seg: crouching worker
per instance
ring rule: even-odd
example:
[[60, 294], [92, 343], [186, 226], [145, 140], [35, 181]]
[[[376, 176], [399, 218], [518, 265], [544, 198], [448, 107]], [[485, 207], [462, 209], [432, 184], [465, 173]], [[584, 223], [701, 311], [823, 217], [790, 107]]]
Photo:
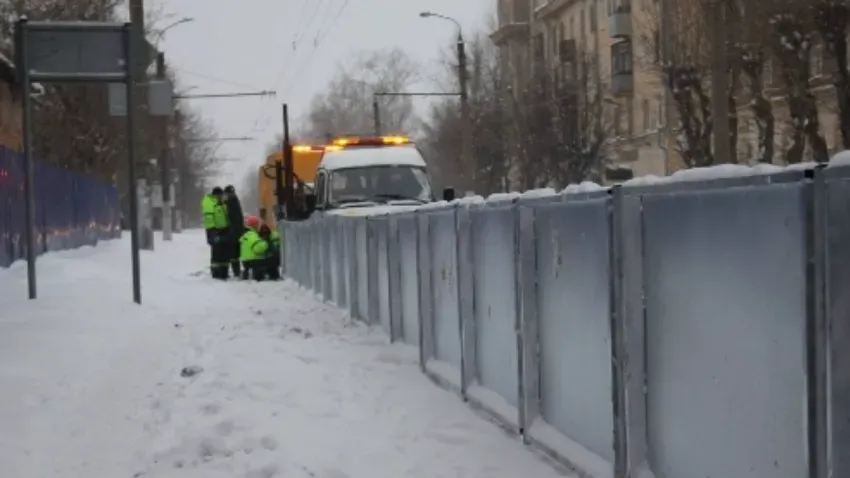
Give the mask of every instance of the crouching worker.
[[281, 262], [281, 247], [280, 234], [275, 230], [271, 230], [267, 225], [263, 224], [260, 229], [260, 235], [269, 245], [269, 249], [266, 256], [268, 265], [268, 277], [272, 280], [280, 280], [281, 276], [280, 272]]
[[251, 216], [246, 219], [245, 223], [246, 229], [240, 238], [240, 259], [242, 263], [242, 279], [253, 279], [259, 281], [264, 280], [267, 276], [268, 272], [267, 255], [269, 248], [269, 243], [259, 235], [259, 231], [261, 223], [259, 218]]

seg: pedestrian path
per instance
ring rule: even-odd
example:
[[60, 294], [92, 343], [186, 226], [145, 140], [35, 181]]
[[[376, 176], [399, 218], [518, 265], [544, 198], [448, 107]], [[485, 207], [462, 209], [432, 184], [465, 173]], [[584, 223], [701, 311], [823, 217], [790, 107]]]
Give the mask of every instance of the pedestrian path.
[[216, 282], [208, 277], [208, 252], [202, 232], [187, 232], [143, 255], [143, 306], [131, 303], [129, 239], [123, 239], [80, 250], [51, 254], [39, 260], [40, 299], [27, 302], [24, 264], [0, 272], [0, 428], [0, 476], [19, 477], [270, 478], [274, 477], [367, 478], [501, 478], [566, 476], [419, 373], [415, 351], [387, 343], [382, 333], [348, 321], [341, 313], [287, 282], [269, 283]]

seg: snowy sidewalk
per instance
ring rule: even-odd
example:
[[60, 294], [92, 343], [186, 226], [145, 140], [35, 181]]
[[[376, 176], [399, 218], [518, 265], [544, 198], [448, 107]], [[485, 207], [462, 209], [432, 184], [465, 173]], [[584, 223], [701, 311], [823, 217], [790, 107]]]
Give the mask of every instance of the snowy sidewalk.
[[[464, 405], [456, 397], [432, 384], [419, 372], [414, 351], [385, 343], [386, 337], [361, 325], [347, 323], [340, 311], [320, 303], [289, 283], [216, 283], [206, 275], [207, 250], [201, 233], [184, 233], [170, 243], [157, 242], [157, 251], [143, 254], [143, 307], [132, 305], [128, 238], [75, 251], [47, 255], [39, 260], [40, 300], [27, 302], [24, 263], [0, 274], [0, 477], [29, 478], [225, 478], [401, 478], [406, 477], [501, 478], [565, 476]], [[194, 377], [180, 377], [184, 366], [204, 369]]]

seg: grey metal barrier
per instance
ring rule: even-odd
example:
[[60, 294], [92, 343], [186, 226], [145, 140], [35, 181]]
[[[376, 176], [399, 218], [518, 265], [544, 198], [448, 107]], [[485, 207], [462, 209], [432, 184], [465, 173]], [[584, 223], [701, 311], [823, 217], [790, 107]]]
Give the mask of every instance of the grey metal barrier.
[[850, 175], [850, 168], [832, 167], [718, 179], [620, 187], [541, 198], [438, 205], [392, 214], [327, 218], [283, 226], [287, 276], [347, 310], [355, 318], [386, 331], [388, 339], [419, 348], [421, 369], [433, 380], [489, 414], [525, 441], [589, 476], [601, 478], [724, 476], [755, 478], [824, 478], [850, 475]]

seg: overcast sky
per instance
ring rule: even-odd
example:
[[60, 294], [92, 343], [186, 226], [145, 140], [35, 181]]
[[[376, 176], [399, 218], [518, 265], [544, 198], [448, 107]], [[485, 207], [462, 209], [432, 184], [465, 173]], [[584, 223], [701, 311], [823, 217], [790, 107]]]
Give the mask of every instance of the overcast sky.
[[339, 63], [362, 50], [400, 47], [422, 66], [422, 77], [438, 75], [440, 49], [452, 43], [456, 28], [448, 21], [419, 18], [418, 13], [426, 9], [452, 17], [461, 23], [467, 35], [486, 28], [495, 9], [495, 0], [234, 0], [221, 1], [200, 0], [145, 0], [149, 10], [162, 10], [169, 16], [160, 27], [189, 16], [195, 21], [177, 26], [163, 36], [161, 45], [166, 53], [170, 68], [177, 71], [183, 85], [195, 87], [190, 93], [226, 93], [248, 91], [275, 90], [278, 97], [265, 98], [191, 100], [214, 125], [220, 137], [251, 136], [258, 140], [251, 142], [221, 144], [221, 155], [236, 159], [225, 167], [223, 182], [239, 184], [246, 171], [263, 163], [265, 146], [281, 128], [281, 103], [288, 102], [292, 116], [304, 114], [312, 96], [321, 91]]

